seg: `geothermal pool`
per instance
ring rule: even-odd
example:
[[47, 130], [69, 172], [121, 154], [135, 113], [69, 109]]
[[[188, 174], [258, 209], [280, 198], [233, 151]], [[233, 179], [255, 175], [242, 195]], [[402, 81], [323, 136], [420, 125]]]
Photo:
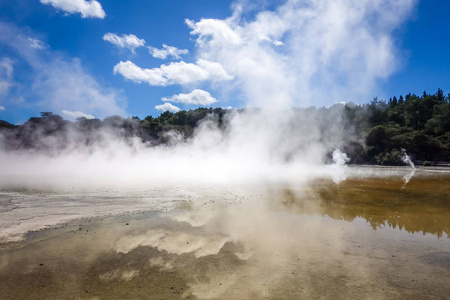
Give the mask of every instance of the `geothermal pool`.
[[22, 189], [5, 189], [0, 194], [0, 299], [447, 299], [450, 293], [450, 173], [445, 169], [419, 169], [413, 172], [407, 168], [347, 168], [344, 178], [315, 178], [297, 185], [292, 182], [275, 182], [243, 188], [203, 187], [169, 187], [138, 191], [80, 191], [62, 192]]

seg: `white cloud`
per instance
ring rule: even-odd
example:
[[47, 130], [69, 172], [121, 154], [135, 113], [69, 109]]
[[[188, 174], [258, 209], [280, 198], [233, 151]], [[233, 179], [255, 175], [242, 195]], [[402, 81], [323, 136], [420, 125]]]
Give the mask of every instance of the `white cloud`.
[[172, 97], [163, 97], [161, 100], [163, 101], [179, 103], [198, 105], [210, 105], [218, 101], [215, 98], [211, 96], [209, 92], [202, 90], [198, 89], [194, 89], [193, 91], [187, 94], [179, 93], [181, 94], [170, 96]]
[[48, 45], [37, 39], [34, 39], [30, 37], [28, 40], [30, 47], [34, 49], [45, 49], [49, 47]]
[[170, 103], [163, 103], [165, 104], [155, 106], [155, 109], [162, 111], [166, 111], [177, 112], [181, 110], [179, 107], [175, 106]]
[[5, 107], [4, 106], [0, 106], [0, 111], [5, 111]]
[[154, 47], [148, 47], [149, 51], [149, 52], [154, 58], [165, 59], [168, 57], [172, 57], [175, 59], [181, 59], [181, 55], [185, 55], [189, 53], [190, 52], [186, 49], [179, 49], [175, 47], [166, 45], [167, 44], [163, 44], [163, 48], [159, 49]]
[[87, 1], [85, 0], [39, 0], [43, 4], [49, 4], [58, 10], [61, 10], [69, 14], [77, 13], [81, 14], [83, 18], [88, 18], [90, 17], [95, 18], [99, 18], [103, 19], [106, 15], [101, 5], [98, 1], [94, 0]]
[[197, 65], [205, 70], [208, 74], [208, 79], [206, 80], [217, 81], [231, 80], [234, 78], [228, 74], [220, 63], [207, 60], [203, 59], [199, 59], [198, 61], [197, 59]]
[[87, 119], [93, 119], [96, 118], [92, 115], [83, 113], [84, 112], [77, 111], [71, 112], [73, 111], [62, 110], [61, 112], [62, 114], [67, 116], [73, 119], [75, 119], [83, 117]]
[[13, 72], [14, 74], [13, 62], [12, 60], [6, 57], [4, 57], [0, 59], [0, 97], [6, 95], [13, 84]]
[[186, 20], [187, 25], [192, 29], [191, 34], [196, 36], [197, 54], [199, 58], [220, 63], [235, 79], [236, 87], [246, 99], [249, 106], [278, 107], [289, 107], [293, 105], [323, 105], [334, 99], [347, 99], [351, 101], [365, 101], [379, 92], [378, 88], [380, 81], [385, 80], [397, 70], [402, 59], [394, 44], [393, 33], [410, 15], [417, 0], [337, 0], [333, 1], [323, 0], [289, 0], [272, 10], [254, 12], [255, 7], [247, 8], [249, 1], [239, 1], [232, 16], [224, 20], [212, 19], [203, 19], [197, 22]]
[[240, 45], [243, 42], [239, 34], [235, 31], [228, 25], [226, 20], [210, 19], [203, 19], [197, 23], [191, 20], [187, 19], [185, 21], [188, 26], [192, 29], [191, 35], [198, 35], [197, 42], [200, 46], [217, 47], [224, 47]]
[[282, 41], [276, 40], [272, 42], [274, 43], [273, 44], [276, 46], [283, 46], [284, 44]]
[[158, 68], [148, 69], [143, 69], [136, 65], [130, 61], [120, 62], [114, 67], [114, 74], [119, 73], [125, 78], [138, 83], [145, 82], [153, 86], [166, 86], [176, 84], [180, 84], [182, 85], [200, 81], [205, 81], [209, 80], [214, 82], [218, 81], [231, 80], [232, 78], [224, 69], [220, 63], [199, 59], [196, 64], [191, 63], [187, 63], [183, 61], [179, 62], [173, 62], [167, 65], [162, 65]]
[[137, 48], [141, 47], [145, 45], [145, 41], [144, 39], [140, 39], [136, 36], [132, 34], [126, 35], [127, 34], [122, 34], [121, 36], [111, 33], [107, 33], [103, 36], [103, 40], [107, 41], [121, 48], [126, 48], [130, 50], [134, 53], [135, 48]]
[[[60, 112], [61, 110], [74, 111], [81, 111], [102, 118], [113, 114], [125, 115], [126, 99], [120, 90], [103, 86], [84, 68], [81, 59], [72, 59], [56, 51], [49, 49], [36, 49], [29, 46], [28, 36], [25, 31], [14, 25], [0, 22], [0, 46], [4, 47], [14, 55], [14, 61], [28, 68], [27, 75], [12, 83], [14, 88], [5, 91], [8, 101], [15, 101], [16, 105], [21, 105], [31, 108], [36, 108], [46, 111]], [[4, 82], [5, 75], [11, 83], [13, 70], [11, 60], [5, 58], [0, 60], [0, 81]], [[16, 99], [21, 99], [20, 104]]]

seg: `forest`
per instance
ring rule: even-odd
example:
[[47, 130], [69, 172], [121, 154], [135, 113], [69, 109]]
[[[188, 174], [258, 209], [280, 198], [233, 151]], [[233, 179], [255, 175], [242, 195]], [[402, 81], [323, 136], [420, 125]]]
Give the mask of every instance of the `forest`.
[[[301, 123], [305, 120], [326, 120], [326, 122], [314, 122], [330, 154], [334, 149], [339, 148], [351, 158], [351, 164], [404, 165], [402, 151], [406, 151], [414, 162], [421, 165], [447, 165], [450, 161], [450, 94], [446, 95], [439, 89], [435, 94], [424, 93], [420, 96], [409, 94], [384, 100], [373, 99], [370, 103], [363, 104], [345, 103], [335, 104], [329, 107], [293, 107], [289, 113], [294, 116], [294, 123]], [[65, 120], [60, 116], [51, 112], [42, 112], [40, 117], [33, 117], [21, 125], [14, 125], [0, 119], [0, 147], [5, 151], [43, 151], [50, 155], [75, 145], [89, 145], [101, 141], [104, 137], [101, 133], [106, 130], [115, 136], [125, 139], [138, 138], [151, 147], [169, 144], [175, 133], [178, 139], [188, 141], [194, 136], [196, 128], [205, 120], [215, 123], [217, 129], [226, 132], [234, 115], [257, 112], [257, 108], [247, 109], [197, 108], [197, 109], [174, 113], [167, 111], [156, 117], [148, 116], [141, 120], [137, 117], [124, 118], [120, 116], [110, 116], [102, 120], [79, 118], [74, 122]], [[305, 127], [293, 126], [300, 136]], [[337, 137], [335, 132], [343, 133]]]

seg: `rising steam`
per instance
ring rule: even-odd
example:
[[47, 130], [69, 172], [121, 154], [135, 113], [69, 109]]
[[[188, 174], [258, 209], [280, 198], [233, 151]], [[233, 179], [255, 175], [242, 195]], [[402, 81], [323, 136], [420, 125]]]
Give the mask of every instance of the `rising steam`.
[[[289, 0], [272, 11], [262, 11], [255, 13], [246, 1], [235, 2], [233, 15], [225, 20], [207, 19], [186, 22], [196, 40], [197, 59], [220, 63], [234, 79], [232, 83], [218, 83], [214, 87], [225, 96], [230, 93], [239, 95], [250, 107], [262, 107], [228, 115], [226, 128], [218, 128], [217, 123], [207, 118], [197, 128], [192, 138], [186, 140], [173, 133], [168, 134], [168, 144], [156, 146], [142, 141], [137, 137], [123, 137], [107, 128], [96, 131], [88, 143], [75, 132], [68, 132], [63, 140], [43, 133], [35, 137], [47, 145], [42, 149], [7, 151], [9, 143], [14, 142], [12, 136], [0, 136], [1, 187], [7, 187], [12, 185], [69, 189], [74, 188], [146, 188], [163, 185], [178, 185], [231, 184], [244, 185], [268, 182], [301, 182], [316, 176], [332, 176], [349, 160], [344, 153], [334, 150], [340, 148], [343, 135], [348, 133], [343, 130], [341, 109], [337, 109], [332, 119], [320, 119], [316, 112], [297, 114], [290, 108], [295, 105], [322, 104], [325, 100], [373, 96], [379, 80], [391, 75], [396, 66], [396, 51], [391, 37], [392, 33], [408, 16], [414, 4], [413, 0], [383, 0], [376, 3], [368, 0], [310, 1]], [[331, 161], [331, 155], [335, 162], [335, 168], [323, 168], [323, 164]], [[85, 107], [73, 107], [73, 111], [92, 112]]]
[[[314, 120], [300, 118], [291, 112], [283, 112], [283, 116], [275, 112], [249, 110], [241, 113], [230, 113], [225, 128], [219, 128], [215, 120], [207, 118], [198, 126], [192, 138], [185, 140], [175, 133], [168, 133], [166, 144], [156, 146], [135, 136], [125, 137], [107, 127], [96, 130], [88, 144], [77, 131], [68, 131], [64, 137], [48, 136], [43, 132], [33, 138], [45, 142], [42, 149], [7, 151], [1, 151], [0, 156], [3, 167], [0, 172], [3, 188], [12, 185], [32, 185], [35, 189], [43, 186], [54, 189], [89, 188], [141, 188], [158, 186], [195, 185], [201, 186], [206, 184], [235, 185], [245, 185], [276, 181], [291, 181], [300, 182], [315, 176], [325, 176], [336, 169], [319, 168], [340, 140], [339, 136], [340, 128], [334, 128], [326, 134], [333, 138], [326, 141], [322, 140], [323, 131], [310, 125]], [[345, 154], [340, 153], [335, 166], [342, 166], [346, 160]], [[8, 147], [8, 140], [5, 136], [2, 142], [3, 148]]]

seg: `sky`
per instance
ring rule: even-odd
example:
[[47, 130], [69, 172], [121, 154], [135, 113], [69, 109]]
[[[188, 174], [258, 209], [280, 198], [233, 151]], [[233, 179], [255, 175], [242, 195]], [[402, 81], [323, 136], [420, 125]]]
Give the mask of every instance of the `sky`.
[[444, 0], [290, 0], [284, 1], [262, 0], [251, 1], [199, 0], [153, 0], [149, 1], [83, 0], [0, 0], [0, 119], [17, 125], [45, 111], [54, 112], [71, 121], [78, 117], [103, 118], [112, 115], [145, 117], [149, 115], [156, 116], [166, 110], [175, 111], [207, 107], [237, 108], [260, 107], [277, 110], [297, 106], [328, 106], [338, 102], [367, 103], [375, 97], [383, 99], [411, 92], [420, 95], [425, 91], [435, 93], [439, 87], [450, 94], [450, 25], [449, 21], [450, 3]]

